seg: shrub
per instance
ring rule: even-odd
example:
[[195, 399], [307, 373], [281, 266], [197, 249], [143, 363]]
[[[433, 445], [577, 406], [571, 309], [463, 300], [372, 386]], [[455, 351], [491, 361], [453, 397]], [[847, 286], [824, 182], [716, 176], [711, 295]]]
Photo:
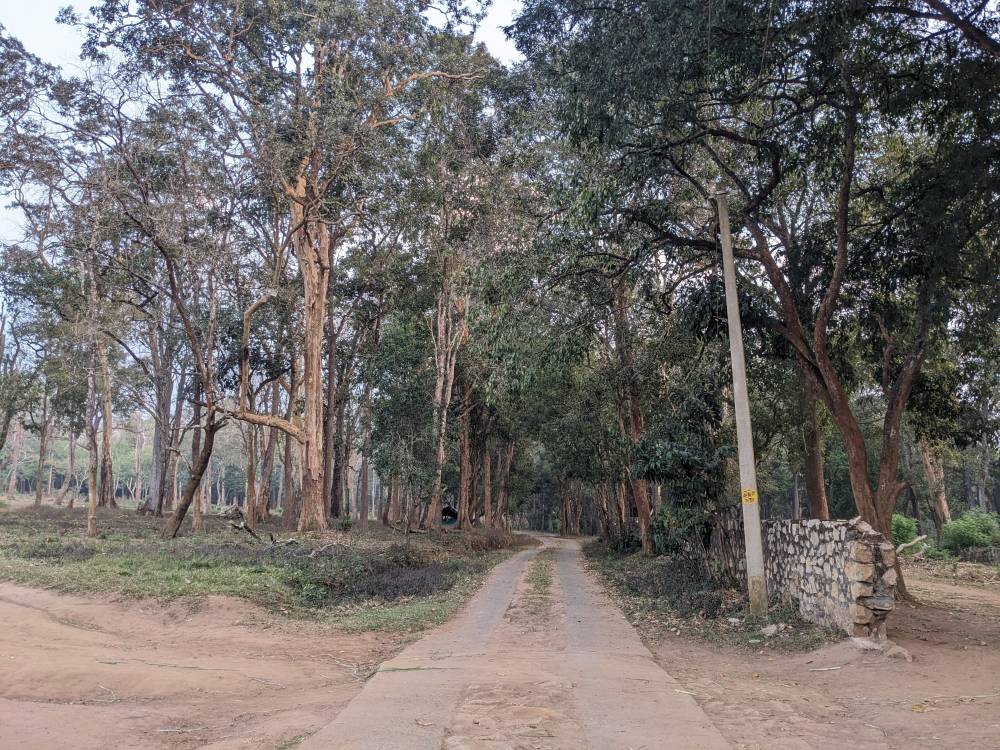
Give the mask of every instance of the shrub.
[[325, 603], [328, 594], [327, 590], [324, 586], [310, 582], [302, 583], [300, 594], [301, 599], [307, 606], [319, 606]]
[[336, 521], [336, 526], [339, 531], [344, 532], [349, 532], [353, 525], [353, 520], [350, 516], [338, 517]]
[[899, 513], [894, 513], [892, 517], [891, 526], [891, 531], [893, 543], [897, 546], [911, 542], [917, 537], [917, 525], [916, 520]]
[[1000, 521], [996, 514], [984, 511], [974, 510], [965, 513], [960, 517], [944, 525], [942, 532], [942, 545], [953, 552], [974, 547], [986, 547], [1000, 543]]
[[940, 560], [945, 561], [954, 559], [954, 555], [948, 550], [939, 546], [932, 540], [928, 539], [922, 543], [922, 551], [925, 558], [931, 560]]

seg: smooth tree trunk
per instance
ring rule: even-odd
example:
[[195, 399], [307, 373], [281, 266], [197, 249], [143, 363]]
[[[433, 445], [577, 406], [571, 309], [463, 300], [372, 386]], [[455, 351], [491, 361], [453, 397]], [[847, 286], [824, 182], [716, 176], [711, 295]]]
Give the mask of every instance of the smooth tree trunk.
[[615, 487], [616, 494], [615, 495], [617, 513], [620, 520], [621, 538], [622, 545], [624, 545], [632, 530], [632, 523], [630, 509], [628, 501], [628, 487], [625, 481], [618, 481]]
[[56, 505], [62, 505], [67, 496], [69, 496], [68, 508], [74, 507], [74, 496], [69, 494], [70, 486], [76, 483], [75, 468], [75, 448], [77, 436], [71, 432], [68, 436], [68, 469], [56, 500]]
[[112, 403], [112, 389], [107, 347], [101, 342], [97, 347], [100, 381], [100, 399], [102, 426], [99, 506], [104, 507], [115, 507], [113, 468], [112, 457], [112, 438], [113, 426]]
[[160, 516], [164, 509], [172, 510], [178, 495], [177, 476], [182, 434], [182, 422], [184, 398], [186, 394], [188, 381], [186, 371], [183, 370], [174, 395], [173, 409], [170, 428], [169, 449], [166, 457], [167, 465], [167, 474]]
[[[297, 528], [300, 506], [296, 489], [296, 466], [295, 452], [298, 444], [290, 435], [285, 434], [283, 438], [281, 502], [282, 506], [282, 529], [289, 530]], [[285, 418], [287, 422], [292, 423], [294, 419], [294, 412], [297, 395], [298, 359], [294, 350], [290, 349], [289, 354], [290, 367]]]
[[795, 521], [801, 519], [801, 502], [800, 497], [799, 474], [796, 472], [793, 477], [792, 498], [792, 517]]
[[[340, 495], [335, 493], [335, 489], [339, 494], [340, 486], [335, 484], [336, 476], [334, 466], [339, 445], [336, 438], [338, 427], [338, 406], [337, 349], [339, 329], [335, 322], [336, 312], [336, 301], [333, 287], [334, 275], [331, 271], [328, 276], [326, 328], [326, 344], [327, 348], [326, 365], [327, 373], [324, 418], [324, 449], [323, 454], [324, 474], [323, 491], [329, 505], [330, 516], [334, 518], [340, 515]], [[335, 264], [334, 249], [331, 242], [329, 266], [332, 270]]]
[[42, 401], [42, 409], [41, 422], [39, 426], [39, 437], [38, 460], [36, 469], [35, 484], [35, 498], [34, 503], [35, 507], [40, 507], [42, 502], [43, 488], [44, 468], [47, 455], [50, 427], [48, 394], [44, 391]]
[[271, 481], [274, 477], [274, 454], [278, 439], [278, 429], [271, 426], [268, 430], [267, 443], [264, 447], [264, 456], [260, 466], [260, 482], [257, 491], [257, 520], [265, 521], [271, 517]]
[[[195, 394], [192, 417], [193, 425], [191, 444], [191, 458], [190, 465], [193, 472], [200, 455], [202, 438], [201, 415], [202, 410], [201, 399], [200, 383], [197, 379], [194, 384]], [[192, 515], [192, 531], [197, 532], [204, 530], [204, 522], [201, 498], [196, 496], [193, 502]], [[205, 472], [208, 472], [209, 465], [205, 465]], [[203, 478], [209, 481], [203, 474]]]
[[143, 442], [142, 425], [141, 418], [137, 412], [134, 429], [135, 430], [134, 459], [134, 472], [135, 480], [132, 492], [133, 499], [136, 503], [138, 509], [142, 503], [143, 487], [141, 471], [141, 454]]
[[329, 265], [331, 237], [330, 228], [322, 221], [306, 211], [310, 205], [306, 177], [301, 176], [293, 189], [292, 206], [293, 245], [303, 283], [303, 363], [302, 386], [303, 405], [302, 446], [302, 508], [298, 523], [298, 531], [324, 530], [328, 527], [326, 499], [324, 493], [323, 405], [324, 399], [323, 362], [324, 325], [327, 315], [327, 297], [330, 269]]
[[174, 383], [169, 369], [174, 357], [161, 347], [162, 337], [150, 334], [150, 349], [152, 356], [155, 408], [149, 488], [145, 501], [137, 507], [137, 512], [161, 517], [168, 485], [167, 475], [169, 470], [170, 440]]
[[389, 479], [389, 500], [386, 507], [386, 516], [385, 521], [388, 525], [392, 526], [398, 523], [401, 518], [401, 503], [399, 477], [393, 474]]
[[207, 516], [211, 511], [213, 495], [214, 480], [212, 468], [212, 462], [210, 461], [206, 469], [202, 484], [203, 488], [203, 514]]
[[[615, 341], [622, 376], [625, 380], [624, 393], [627, 418], [626, 422], [628, 435], [633, 445], [637, 445], [645, 432], [644, 415], [641, 406], [638, 379], [636, 373], [636, 365], [628, 316], [628, 303], [626, 291], [623, 284], [617, 282], [614, 286], [614, 301]], [[632, 477], [630, 481], [633, 499], [638, 513], [641, 546], [644, 554], [653, 554], [653, 543], [651, 529], [651, 506], [647, 483], [641, 479]]]
[[824, 451], [816, 399], [804, 383], [800, 389], [800, 406], [802, 425], [802, 432], [805, 479], [810, 518], [829, 521], [829, 511], [824, 478]]
[[361, 462], [359, 490], [359, 523], [362, 531], [367, 531], [371, 501], [369, 483], [369, 458], [372, 442], [371, 424], [372, 418], [371, 411], [373, 387], [373, 383], [368, 379], [364, 385], [359, 408], [359, 417], [363, 431], [363, 438], [361, 448], [362, 458]]
[[350, 473], [351, 467], [350, 463], [352, 447], [354, 443], [355, 420], [345, 417], [343, 432], [338, 454], [339, 458], [339, 463], [342, 468], [342, 472], [339, 480], [342, 487], [342, 493], [341, 516], [346, 517], [356, 517], [356, 507], [357, 487], [355, 482], [354, 494], [355, 504], [351, 503]]
[[501, 457], [495, 511], [494, 509], [493, 528], [509, 529], [510, 524], [509, 509], [509, 476], [513, 463], [516, 444], [512, 441], [507, 444]]
[[943, 464], [938, 453], [928, 440], [923, 439], [918, 442], [922, 463], [930, 495], [933, 520], [939, 537], [944, 524], [949, 523], [952, 519], [946, 491]]
[[217, 421], [214, 410], [209, 410], [203, 434], [203, 438], [197, 460], [192, 465], [190, 475], [185, 484], [181, 495], [172, 515], [162, 533], [163, 538], [173, 538], [177, 535], [186, 514], [197, 492], [203, 476], [211, 459], [216, 434], [223, 424]]
[[88, 525], [87, 536], [93, 538], [97, 536], [98, 479], [98, 451], [97, 428], [98, 413], [96, 375], [91, 367], [91, 371], [88, 377], [88, 388], [85, 420], [88, 454], [87, 486], [88, 494]]
[[16, 491], [18, 475], [17, 470], [22, 458], [24, 446], [24, 428], [19, 420], [15, 425], [15, 429], [11, 447], [10, 460], [10, 466], [7, 485], [7, 494], [12, 497]]
[[472, 503], [471, 499], [472, 485], [471, 437], [472, 407], [472, 385], [466, 378], [462, 386], [461, 419], [459, 496], [458, 501], [458, 525], [461, 530], [469, 528]]
[[370, 502], [369, 473], [369, 461], [366, 453], [362, 452], [362, 457], [360, 471], [358, 499], [359, 523], [361, 531], [367, 531], [368, 526]]
[[256, 454], [257, 426], [249, 423], [246, 427], [246, 438], [245, 445], [247, 454], [246, 458], [245, 473], [244, 509], [246, 517], [246, 524], [249, 529], [255, 530], [258, 518], [258, 512], [256, 506], [257, 493], [256, 485], [257, 458]]
[[568, 480], [561, 480], [559, 484], [561, 505], [560, 530], [560, 536], [580, 536], [580, 498], [574, 481]]
[[[466, 336], [465, 309], [464, 300], [456, 299], [453, 294], [448, 264], [445, 260], [442, 286], [438, 295], [436, 315], [436, 334], [434, 338], [435, 362], [435, 384], [432, 434], [435, 448], [435, 461], [430, 496], [424, 526], [440, 530], [442, 521], [441, 514], [442, 477], [445, 460], [447, 437], [447, 419], [451, 401], [458, 351]], [[453, 307], [457, 316], [453, 317]]]
[[349, 450], [349, 441], [345, 439], [347, 400], [346, 399], [336, 399], [333, 428], [333, 444], [330, 451], [332, 458], [332, 475], [330, 489], [330, 512], [332, 517], [340, 517], [347, 514], [348, 505], [346, 488], [347, 482]]
[[[271, 492], [274, 467], [274, 460], [279, 430], [272, 425], [268, 430], [268, 437], [262, 460], [257, 506], [259, 520], [267, 520], [270, 516]], [[280, 407], [280, 385], [276, 380], [272, 387], [271, 414], [278, 415]]]
[[158, 407], [154, 425], [151, 446], [150, 480], [147, 495], [144, 501], [137, 505], [136, 512], [143, 514], [155, 515], [157, 507], [162, 507], [161, 502], [164, 454], [163, 447], [163, 427], [162, 414]]
[[486, 528], [492, 528], [493, 524], [493, 505], [492, 482], [492, 452], [487, 446], [483, 452], [482, 472], [483, 492], [483, 523]]

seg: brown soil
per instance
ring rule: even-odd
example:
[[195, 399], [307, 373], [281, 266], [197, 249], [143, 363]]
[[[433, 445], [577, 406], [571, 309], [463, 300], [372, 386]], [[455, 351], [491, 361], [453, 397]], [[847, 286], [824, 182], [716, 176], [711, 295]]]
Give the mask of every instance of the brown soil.
[[779, 655], [770, 650], [749, 655], [674, 636], [653, 646], [656, 660], [684, 685], [737, 750], [786, 750], [838, 748], [857, 750], [891, 748], [1000, 749], [1000, 586], [943, 581], [914, 570], [906, 579], [919, 604], [901, 604], [890, 620], [889, 637], [912, 656], [912, 662], [858, 649], [847, 641], [802, 655]]
[[623, 617], [581, 567], [577, 543], [545, 538], [550, 583], [541, 587], [530, 571], [538, 550], [524, 551], [499, 566], [481, 591], [457, 618], [384, 663], [403, 646], [401, 635], [344, 634], [323, 626], [275, 617], [245, 603], [219, 598], [196, 605], [115, 602], [104, 598], [80, 598], [0, 583], [0, 747], [26, 750], [122, 748], [302, 748], [391, 748], [395, 750], [507, 750], [646, 747], [723, 748], [727, 740], [735, 750], [932, 748], [945, 750], [1000, 749], [1000, 585], [981, 581], [970, 583], [912, 570], [907, 582], [922, 604], [900, 606], [891, 621], [890, 637], [913, 657], [912, 663], [841, 643], [805, 654], [745, 653], [670, 634], [652, 646], [657, 666]]
[[0, 583], [0, 747], [27, 750], [133, 748], [270, 748], [295, 745], [294, 739], [328, 722], [362, 687], [364, 679], [384, 660], [402, 646], [400, 636], [381, 634], [344, 634], [320, 625], [276, 618], [246, 603], [217, 597], [196, 605], [125, 602], [70, 596]]

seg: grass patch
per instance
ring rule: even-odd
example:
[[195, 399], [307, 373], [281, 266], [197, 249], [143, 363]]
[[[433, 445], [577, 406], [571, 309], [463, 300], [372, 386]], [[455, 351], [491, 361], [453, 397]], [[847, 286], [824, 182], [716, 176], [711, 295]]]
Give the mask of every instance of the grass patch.
[[493, 566], [512, 549], [530, 542], [526, 538], [491, 532], [458, 532], [404, 536], [377, 526], [364, 535], [357, 530], [302, 534], [281, 533], [274, 523], [257, 531], [265, 539], [272, 533], [284, 544], [258, 543], [213, 518], [209, 532], [165, 541], [158, 537], [163, 521], [105, 509], [99, 517], [100, 537], [85, 539], [86, 513], [83, 509], [45, 508], [14, 511], [0, 516], [0, 579], [67, 592], [104, 592], [126, 597], [171, 600], [220, 595], [242, 598], [285, 615], [322, 620], [347, 629], [417, 631], [444, 621], [460, 606]]
[[507, 615], [511, 620], [531, 630], [542, 629], [552, 608], [551, 590], [553, 579], [552, 572], [554, 556], [553, 550], [547, 549], [536, 555], [524, 573], [523, 586], [518, 596], [516, 604], [511, 606]]
[[526, 579], [531, 595], [548, 597], [552, 580], [553, 550], [546, 550], [536, 555], [526, 574]]
[[298, 747], [302, 742], [315, 732], [308, 732], [306, 733], [299, 734], [285, 740], [284, 740], [274, 747], [274, 750], [292, 750], [292, 748]]
[[[746, 650], [807, 651], [841, 638], [830, 630], [802, 621], [795, 605], [777, 600], [771, 602], [766, 619], [750, 615], [746, 594], [739, 590], [721, 587], [691, 561], [677, 557], [618, 553], [595, 541], [583, 547], [589, 566], [600, 575], [614, 595], [628, 618], [648, 639], [659, 640], [671, 633], [688, 635]], [[766, 637], [760, 629], [772, 624], [785, 626], [774, 637]]]

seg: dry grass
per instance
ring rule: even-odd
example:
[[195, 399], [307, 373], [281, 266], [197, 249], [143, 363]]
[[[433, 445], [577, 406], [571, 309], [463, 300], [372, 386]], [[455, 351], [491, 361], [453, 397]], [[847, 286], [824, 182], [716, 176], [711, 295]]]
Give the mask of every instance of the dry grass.
[[101, 510], [99, 539], [85, 538], [86, 511], [42, 506], [0, 513], [0, 579], [71, 592], [104, 592], [127, 597], [169, 600], [219, 595], [243, 598], [289, 616], [317, 618], [354, 630], [382, 629], [416, 631], [446, 620], [476, 587], [488, 571], [512, 549], [533, 541], [523, 537], [480, 531], [405, 535], [374, 523], [365, 534], [356, 529], [306, 534], [281, 532], [275, 520], [258, 528], [263, 543], [230, 528], [221, 518], [208, 518], [208, 531], [163, 541], [158, 535], [163, 521], [118, 510]]

